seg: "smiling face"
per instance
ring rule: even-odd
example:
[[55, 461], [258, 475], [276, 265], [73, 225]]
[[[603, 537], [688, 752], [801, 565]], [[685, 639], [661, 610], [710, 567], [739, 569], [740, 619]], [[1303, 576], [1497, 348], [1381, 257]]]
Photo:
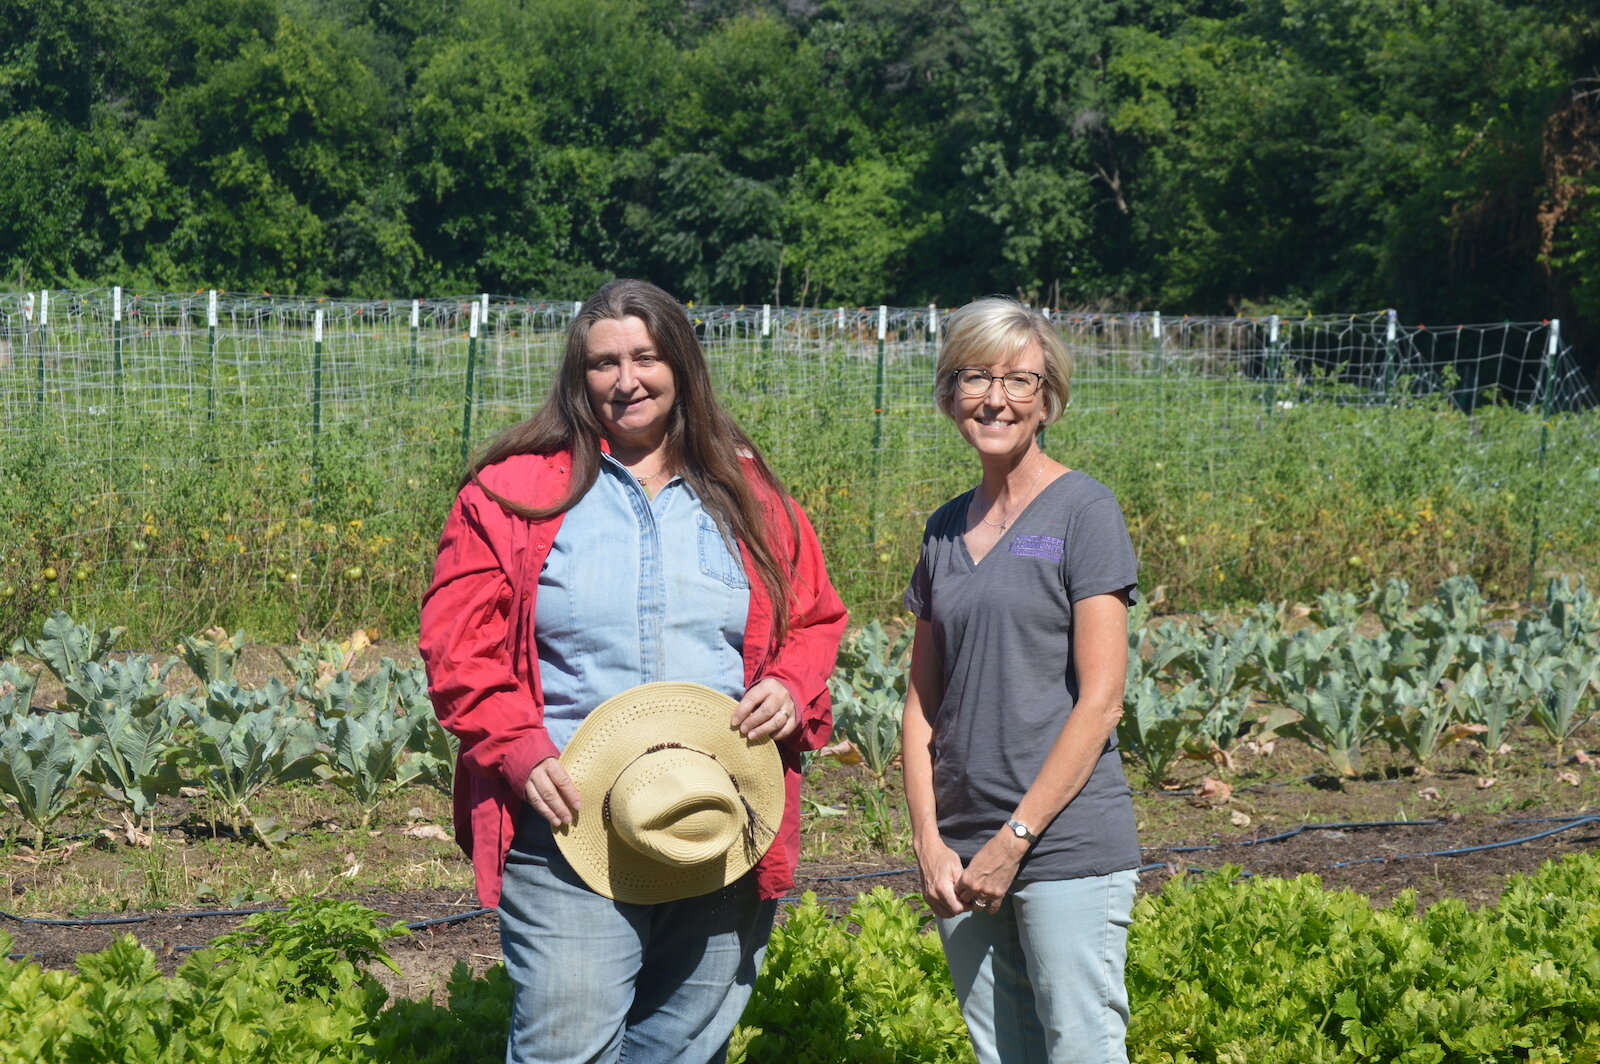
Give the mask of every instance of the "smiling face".
[[676, 396], [676, 384], [673, 370], [658, 351], [642, 319], [631, 316], [620, 319], [596, 320], [588, 330], [586, 348], [586, 390], [590, 405], [613, 449], [646, 454], [660, 446], [665, 437]]
[[1044, 358], [1038, 344], [1034, 341], [1006, 361], [975, 367], [986, 370], [994, 377], [984, 395], [969, 396], [957, 389], [952, 397], [951, 416], [961, 434], [981, 455], [996, 457], [1019, 457], [1026, 454], [1043, 424], [1046, 405], [1041, 391], [1026, 399], [1016, 399], [1007, 394], [1000, 378], [1007, 373], [1022, 371], [1043, 375], [1046, 369]]

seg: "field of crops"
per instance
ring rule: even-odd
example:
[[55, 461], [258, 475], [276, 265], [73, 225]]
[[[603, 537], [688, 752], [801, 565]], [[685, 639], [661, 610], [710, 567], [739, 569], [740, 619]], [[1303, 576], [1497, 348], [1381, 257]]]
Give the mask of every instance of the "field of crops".
[[[221, 296], [212, 328], [205, 295], [128, 298], [121, 322], [110, 319], [108, 293], [56, 294], [48, 328], [0, 295], [0, 635], [36, 627], [53, 608], [130, 626], [133, 645], [153, 647], [214, 624], [277, 643], [371, 627], [393, 637], [415, 632], [417, 602], [466, 450], [537, 407], [571, 305], [430, 300], [411, 328], [406, 304], [267, 301]], [[1547, 325], [1498, 325], [1442, 332], [1370, 315], [1288, 320], [1060, 315], [1079, 364], [1071, 410], [1045, 438], [1050, 453], [1110, 484], [1126, 508], [1148, 589], [1163, 591], [1162, 610], [1214, 608], [1403, 578], [1422, 594], [1450, 575], [1471, 575], [1496, 599], [1536, 593], [1548, 576], [1589, 572], [1600, 557], [1600, 531], [1586, 502], [1600, 489], [1600, 418], [1580, 407], [1586, 395]], [[878, 313], [773, 309], [751, 308], [694, 308], [723, 397], [815, 520], [838, 585], [860, 619], [893, 614], [927, 514], [977, 475], [969, 454], [930, 402], [933, 341], [942, 311], [900, 309]]]

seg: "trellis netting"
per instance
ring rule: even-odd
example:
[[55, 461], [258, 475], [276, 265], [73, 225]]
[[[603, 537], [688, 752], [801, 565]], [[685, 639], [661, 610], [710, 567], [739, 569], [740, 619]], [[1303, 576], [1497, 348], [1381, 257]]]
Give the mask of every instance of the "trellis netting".
[[[283, 633], [373, 623], [398, 631], [413, 623], [437, 535], [471, 449], [534, 410], [545, 396], [577, 303], [484, 296], [374, 301], [98, 290], [0, 295], [0, 638], [8, 639], [58, 605], [165, 637], [216, 621]], [[1120, 496], [1144, 564], [1143, 581], [1183, 606], [1274, 594], [1273, 581], [1295, 564], [1314, 565], [1312, 544], [1340, 523], [1344, 506], [1389, 508], [1389, 530], [1448, 572], [1519, 571], [1528, 580], [1600, 557], [1587, 512], [1600, 486], [1600, 420], [1554, 321], [1434, 327], [1400, 322], [1393, 312], [1275, 318], [1052, 312], [1076, 360], [1070, 409], [1044, 436], [1049, 453], [1106, 481]], [[845, 598], [863, 617], [895, 611], [928, 513], [977, 480], [975, 459], [931, 401], [933, 365], [947, 308], [689, 306], [722, 397], [814, 520]], [[1357, 584], [1388, 543], [1373, 524], [1370, 549], [1338, 544]], [[1440, 515], [1453, 506], [1476, 517], [1453, 524]], [[1495, 525], [1494, 545], [1476, 532], [1478, 518]]]

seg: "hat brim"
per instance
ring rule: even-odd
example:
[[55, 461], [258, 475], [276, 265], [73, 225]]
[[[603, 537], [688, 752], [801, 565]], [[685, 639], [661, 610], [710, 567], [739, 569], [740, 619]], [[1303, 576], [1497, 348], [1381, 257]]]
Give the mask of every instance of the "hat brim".
[[[599, 894], [623, 902], [653, 904], [706, 894], [728, 885], [749, 871], [771, 846], [784, 811], [785, 791], [781, 758], [771, 739], [748, 740], [729, 724], [737, 704], [732, 698], [703, 685], [685, 682], [658, 682], [636, 686], [602, 703], [587, 716], [561, 754], [560, 761], [581, 794], [582, 806], [571, 825], [554, 833], [558, 849], [585, 883]], [[747, 844], [736, 843], [714, 860], [692, 865], [666, 864], [646, 856], [622, 840], [607, 822], [603, 812], [607, 793], [622, 770], [652, 746], [670, 742], [711, 753], [728, 772], [739, 792], [756, 813]]]

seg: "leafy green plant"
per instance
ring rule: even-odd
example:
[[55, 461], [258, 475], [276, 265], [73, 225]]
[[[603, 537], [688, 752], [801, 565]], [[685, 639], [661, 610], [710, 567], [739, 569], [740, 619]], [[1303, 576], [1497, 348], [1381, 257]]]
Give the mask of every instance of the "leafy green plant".
[[1276, 728], [1280, 733], [1292, 735], [1326, 757], [1334, 771], [1341, 777], [1352, 777], [1359, 774], [1361, 745], [1378, 727], [1382, 720], [1383, 703], [1380, 696], [1370, 688], [1353, 684], [1346, 680], [1344, 673], [1333, 670], [1304, 689], [1283, 691], [1283, 704], [1298, 716]]
[[1600, 651], [1593, 647], [1572, 646], [1563, 656], [1537, 664], [1541, 687], [1530, 708], [1529, 719], [1539, 726], [1553, 742], [1555, 764], [1561, 764], [1566, 741], [1593, 715], [1592, 710], [1585, 711], [1585, 705], [1592, 703], [1591, 688], [1600, 686]]
[[242, 711], [233, 719], [211, 716], [194, 706], [185, 707], [194, 727], [194, 746], [189, 756], [205, 787], [226, 811], [235, 835], [241, 835], [245, 820], [251, 824], [255, 837], [270, 849], [281, 833], [275, 824], [257, 818], [248, 806], [265, 788], [310, 776], [315, 764], [316, 733], [313, 724], [287, 713], [282, 705]]
[[65, 713], [40, 716], [18, 716], [0, 734], [0, 793], [9, 808], [33, 829], [33, 844], [36, 849], [43, 849], [48, 828], [83, 797], [83, 774], [92, 765], [99, 739], [74, 736]]
[[328, 779], [352, 796], [359, 810], [359, 830], [367, 830], [373, 813], [386, 797], [425, 774], [429, 769], [422, 757], [408, 756], [410, 739], [417, 719], [399, 715], [387, 708], [372, 706], [361, 712], [351, 712], [335, 718], [323, 733], [326, 750], [321, 755], [328, 770]]
[[184, 636], [180, 638], [177, 650], [183, 661], [195, 675], [203, 689], [214, 683], [232, 684], [240, 653], [245, 645], [246, 635], [243, 629], [230, 634], [220, 626], [207, 629], [197, 636]]
[[1390, 709], [1375, 729], [1377, 736], [1388, 743], [1392, 749], [1403, 750], [1414, 760], [1422, 774], [1431, 773], [1430, 762], [1441, 747], [1468, 734], [1461, 727], [1460, 698], [1438, 687], [1415, 685], [1397, 679], [1391, 681], [1385, 701]]
[[112, 627], [96, 631], [93, 627], [79, 624], [64, 611], [58, 609], [51, 612], [43, 624], [41, 636], [35, 640], [20, 638], [13, 644], [11, 652], [25, 654], [43, 662], [63, 684], [76, 679], [83, 665], [89, 662], [102, 663], [126, 631], [126, 627]]
[[158, 668], [148, 655], [136, 654], [123, 659], [103, 662], [89, 661], [82, 663], [75, 675], [66, 682], [67, 706], [80, 712], [91, 706], [110, 706], [120, 708], [136, 715], [149, 714], [166, 696], [163, 682], [177, 662], [173, 659]]
[[835, 733], [850, 740], [873, 776], [881, 784], [890, 765], [900, 751], [902, 715], [906, 691], [906, 672], [911, 634], [909, 629], [892, 639], [876, 619], [865, 626], [839, 653], [837, 668], [829, 681], [834, 707]]
[[107, 795], [130, 806], [133, 817], [153, 817], [158, 795], [178, 793], [182, 781], [173, 756], [181, 751], [175, 735], [187, 716], [183, 703], [163, 696], [154, 704], [144, 709], [134, 700], [116, 701], [97, 699], [85, 704], [79, 715], [79, 730], [83, 735], [97, 738], [93, 776]]
[[474, 978], [465, 963], [457, 961], [447, 982], [448, 1005], [426, 1000], [396, 999], [373, 1023], [374, 1058], [392, 1064], [495, 1064], [504, 1059], [511, 1011], [512, 987], [503, 964], [494, 965], [482, 977]]
[[287, 1002], [306, 996], [327, 1002], [351, 987], [376, 986], [364, 966], [377, 962], [398, 973], [400, 969], [384, 948], [385, 942], [410, 934], [401, 924], [381, 925], [382, 915], [353, 902], [303, 896], [293, 899], [284, 911], [263, 912], [248, 916], [240, 926], [211, 942], [219, 958], [236, 962], [246, 959], [283, 960], [285, 975], [277, 985]]
[[0, 728], [12, 717], [19, 714], [27, 714], [31, 708], [31, 702], [37, 679], [33, 674], [11, 662], [0, 662]]
[[1493, 775], [1497, 758], [1515, 728], [1523, 722], [1529, 712], [1530, 700], [1519, 688], [1515, 671], [1503, 669], [1490, 673], [1481, 662], [1475, 662], [1460, 676], [1451, 692], [1451, 698], [1458, 707], [1462, 721], [1472, 729], [1487, 755], [1488, 774]]
[[859, 897], [844, 920], [832, 919], [810, 891], [774, 931], [754, 995], [731, 1042], [730, 1061], [752, 1064], [838, 1064], [842, 1061], [895, 1061], [907, 1064], [954, 1064], [973, 1060], [938, 938], [927, 930], [928, 917], [918, 901], [899, 898], [882, 887]]
[[1142, 762], [1151, 783], [1157, 785], [1167, 778], [1171, 765], [1199, 732], [1199, 719], [1209, 698], [1202, 687], [1195, 683], [1170, 693], [1163, 690], [1153, 678], [1143, 677], [1125, 688], [1123, 713], [1117, 725], [1118, 748]]
[[[294, 1061], [309, 1064], [355, 1064], [371, 1060], [369, 1030], [385, 996], [380, 989], [353, 985], [326, 995], [305, 994], [287, 998], [281, 989], [301, 978], [294, 961], [282, 955], [261, 957], [242, 950], [225, 961], [210, 950], [193, 953], [170, 978], [161, 976], [152, 953], [128, 935], [99, 953], [80, 955], [75, 970], [42, 971], [38, 965], [0, 960], [0, 1043], [8, 1060], [61, 1064], [95, 1061], [137, 1062], [141, 1064], [241, 1064], [265, 1061]], [[12, 940], [0, 931], [0, 953], [9, 952]]]

